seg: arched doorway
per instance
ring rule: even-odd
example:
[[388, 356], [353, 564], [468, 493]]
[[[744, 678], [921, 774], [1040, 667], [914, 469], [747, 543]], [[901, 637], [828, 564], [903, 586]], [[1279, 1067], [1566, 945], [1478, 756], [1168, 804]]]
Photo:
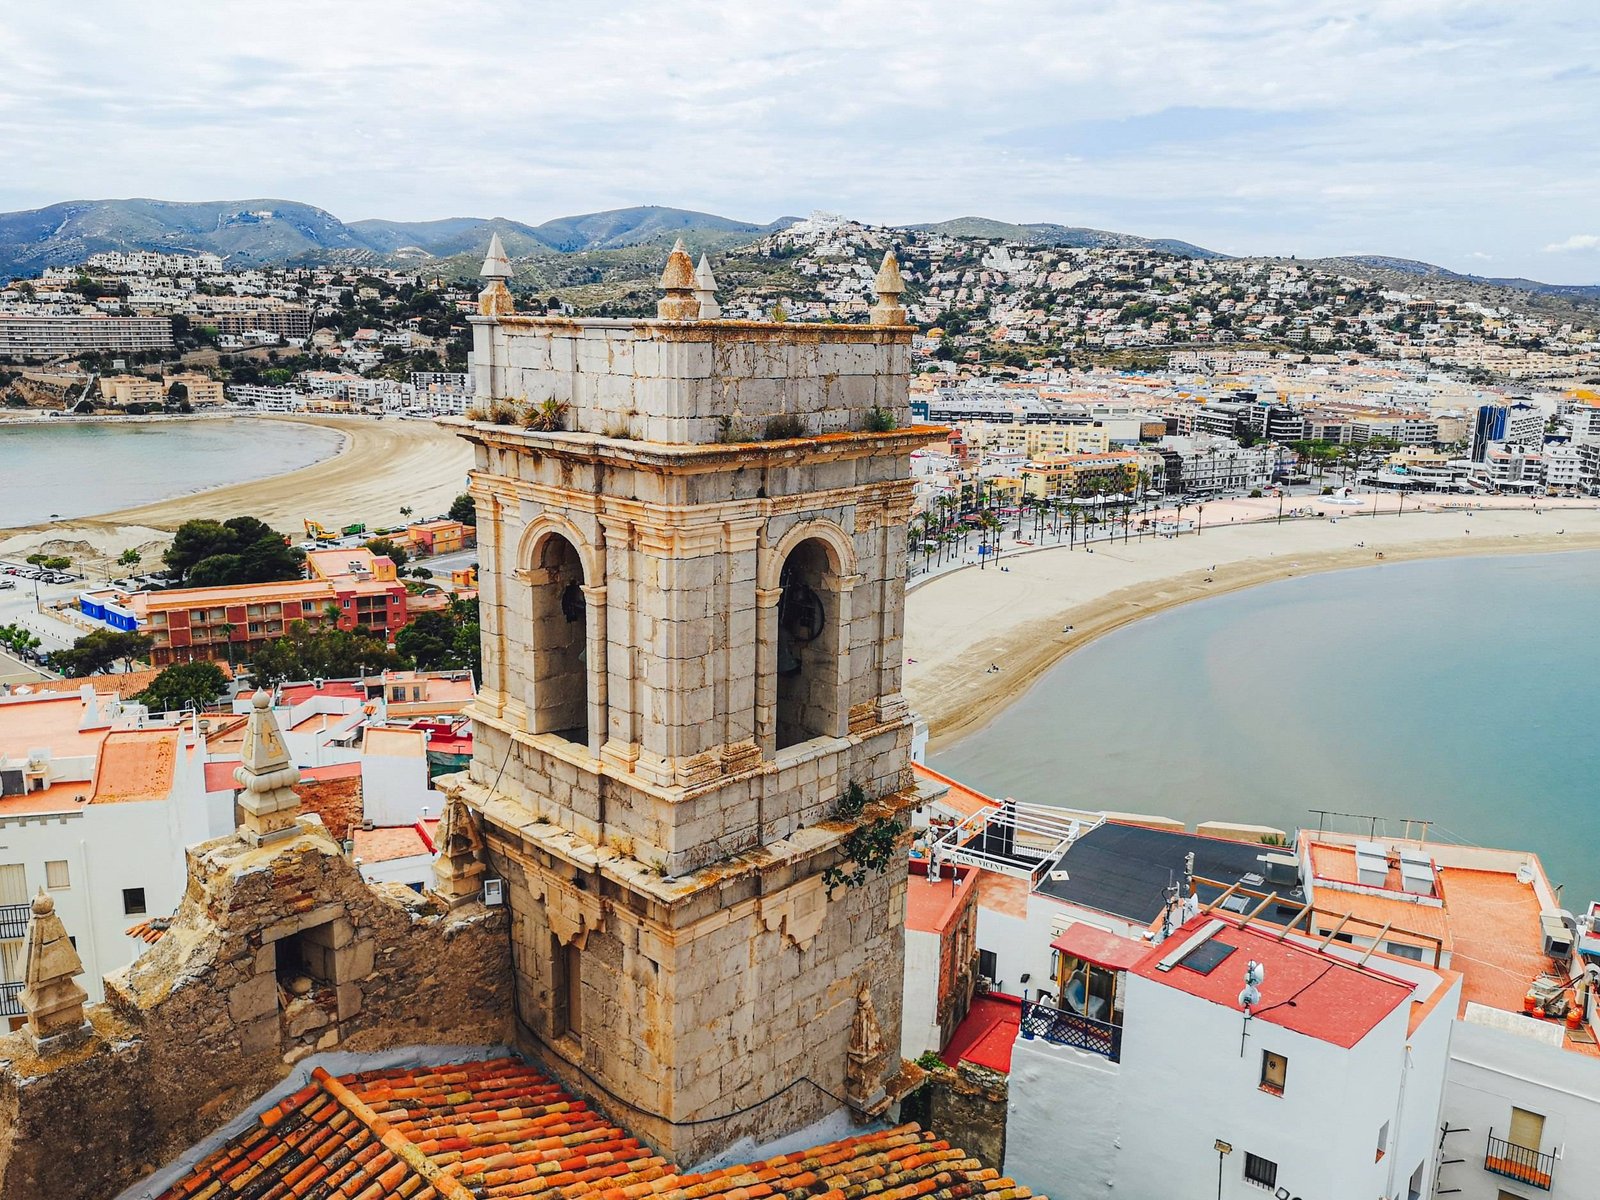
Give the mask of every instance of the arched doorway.
[[582, 561], [574, 545], [559, 533], [550, 533], [538, 544], [533, 572], [531, 681], [533, 733], [553, 733], [567, 740], [587, 745], [588, 739], [588, 710], [587, 618]]
[[788, 555], [781, 570], [774, 669], [776, 674], [776, 745], [779, 749], [822, 736], [839, 735], [838, 693], [840, 640], [838, 579], [826, 543], [815, 537], [799, 542]]

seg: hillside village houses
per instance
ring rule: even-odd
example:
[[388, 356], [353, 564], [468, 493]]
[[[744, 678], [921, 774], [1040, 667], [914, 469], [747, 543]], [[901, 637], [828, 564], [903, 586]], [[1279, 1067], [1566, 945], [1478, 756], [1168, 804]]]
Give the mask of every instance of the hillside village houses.
[[[714, 1196], [881, 1187], [887, 1194], [1012, 1197], [1093, 1192], [1421, 1196], [1577, 1195], [1598, 1166], [1584, 1132], [1600, 1126], [1595, 1047], [1600, 908], [1566, 913], [1533, 855], [1396, 838], [1211, 825], [988, 799], [913, 762], [914, 722], [899, 691], [906, 545], [916, 457], [943, 431], [912, 424], [909, 327], [896, 257], [881, 260], [866, 325], [722, 322], [681, 247], [669, 257], [656, 320], [539, 318], [516, 312], [498, 239], [485, 260], [472, 366], [479, 396], [556, 397], [570, 405], [568, 429], [547, 432], [462, 420], [476, 453], [485, 666], [479, 688], [441, 693], [470, 720], [437, 738], [464, 769], [425, 786], [436, 719], [426, 687], [403, 675], [242, 695], [212, 729], [89, 692], [0, 699], [0, 719], [65, 740], [61, 753], [3, 750], [7, 805], [78, 783], [61, 826], [186, 785], [200, 825], [163, 843], [185, 861], [161, 928], [122, 934], [99, 1007], [74, 985], [97, 914], [65, 902], [82, 871], [65, 852], [5, 878], [24, 896], [20, 1031], [0, 1048], [0, 1090], [22, 1134], [0, 1147], [0, 1197], [33, 1195], [48, 1172], [60, 1196], [225, 1197], [300, 1191], [460, 1195], [527, 1184], [580, 1200], [621, 1190]], [[799, 437], [730, 443], [717, 416], [727, 394], [752, 419], [792, 410]], [[1062, 447], [1062, 455], [1150, 455], [1137, 422], [1133, 439]], [[1224, 434], [1171, 430], [1154, 441], [1172, 451]], [[354, 811], [343, 773], [355, 762], [364, 782]], [[870, 408], [892, 414], [891, 429], [865, 427]]]

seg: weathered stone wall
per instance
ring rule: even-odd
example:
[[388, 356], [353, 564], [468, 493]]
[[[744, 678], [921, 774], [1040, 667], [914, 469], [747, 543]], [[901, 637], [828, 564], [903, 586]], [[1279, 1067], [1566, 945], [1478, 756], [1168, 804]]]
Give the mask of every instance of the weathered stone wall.
[[[505, 825], [516, 813], [467, 784], [456, 782], [483, 810], [492, 872], [505, 878], [512, 914], [517, 1011], [523, 1048], [545, 1059], [666, 1155], [683, 1164], [699, 1161], [744, 1136], [768, 1141], [836, 1110], [845, 1091], [846, 1052], [859, 986], [869, 985], [884, 1042], [897, 1048], [900, 1037], [906, 865], [902, 855], [860, 887], [837, 887], [830, 899], [821, 872], [841, 860], [839, 844], [851, 823], [833, 822], [683, 881], [665, 881], [611, 851], [592, 854], [548, 823]], [[561, 1027], [559, 946], [579, 945], [582, 1023], [576, 1031]]]
[[1007, 1075], [963, 1061], [956, 1069], [942, 1068], [929, 1072], [924, 1082], [901, 1106], [900, 1119], [917, 1121], [926, 1128], [937, 1129], [942, 1137], [962, 1146], [989, 1168], [1000, 1170], [1004, 1160], [1007, 1104], [1009, 1081]]
[[477, 394], [537, 404], [550, 398], [570, 405], [569, 430], [663, 442], [712, 444], [724, 436], [730, 422], [760, 436], [767, 418], [781, 414], [800, 417], [808, 435], [862, 429], [864, 415], [874, 407], [890, 412], [899, 424], [907, 420], [911, 330], [903, 328], [724, 321], [677, 323], [511, 316], [474, 321], [474, 360]]
[[[257, 849], [232, 836], [189, 848], [189, 888], [162, 941], [133, 965], [107, 978], [108, 1003], [89, 1010], [95, 1035], [83, 1046], [40, 1060], [22, 1033], [0, 1040], [0, 1200], [50, 1198], [104, 1200], [223, 1124], [284, 1076], [290, 1064], [317, 1049], [369, 1050], [419, 1043], [487, 1044], [508, 1040], [511, 959], [504, 911], [469, 906], [452, 911], [403, 887], [369, 887], [320, 825], [304, 819], [296, 836]], [[305, 996], [294, 994], [305, 969], [315, 976]], [[278, 973], [291, 954], [300, 966]]]

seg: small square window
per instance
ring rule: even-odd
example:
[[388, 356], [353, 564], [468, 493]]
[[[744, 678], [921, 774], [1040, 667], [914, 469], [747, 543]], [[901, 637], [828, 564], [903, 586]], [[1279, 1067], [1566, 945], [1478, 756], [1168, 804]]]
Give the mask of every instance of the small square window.
[[1269, 1051], [1263, 1051], [1260, 1084], [1261, 1089], [1277, 1095], [1283, 1095], [1286, 1081], [1287, 1061], [1286, 1056]]
[[1277, 1163], [1249, 1152], [1245, 1154], [1244, 1177], [1246, 1181], [1261, 1187], [1270, 1189], [1276, 1187]]
[[122, 892], [125, 915], [142, 915], [146, 913], [145, 889], [141, 888], [125, 888]]
[[53, 890], [70, 888], [70, 880], [69, 865], [67, 860], [48, 860], [45, 864], [47, 888]]

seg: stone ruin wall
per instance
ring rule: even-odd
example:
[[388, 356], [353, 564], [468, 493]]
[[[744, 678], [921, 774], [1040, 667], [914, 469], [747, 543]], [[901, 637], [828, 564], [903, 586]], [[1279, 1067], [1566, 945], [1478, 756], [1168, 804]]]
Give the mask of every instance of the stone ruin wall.
[[[211, 1133], [288, 1075], [291, 1064], [318, 1050], [369, 1051], [420, 1044], [498, 1045], [510, 1040], [510, 947], [504, 910], [471, 905], [448, 913], [440, 903], [395, 885], [368, 886], [321, 826], [303, 819], [295, 836], [269, 847], [251, 848], [232, 836], [190, 847], [188, 891], [164, 939], [131, 966], [107, 977], [107, 1001], [86, 1012], [93, 1032], [84, 1043], [41, 1059], [24, 1032], [0, 1039], [0, 1200], [107, 1200]], [[293, 946], [321, 976], [304, 999], [279, 984], [277, 957]]]

